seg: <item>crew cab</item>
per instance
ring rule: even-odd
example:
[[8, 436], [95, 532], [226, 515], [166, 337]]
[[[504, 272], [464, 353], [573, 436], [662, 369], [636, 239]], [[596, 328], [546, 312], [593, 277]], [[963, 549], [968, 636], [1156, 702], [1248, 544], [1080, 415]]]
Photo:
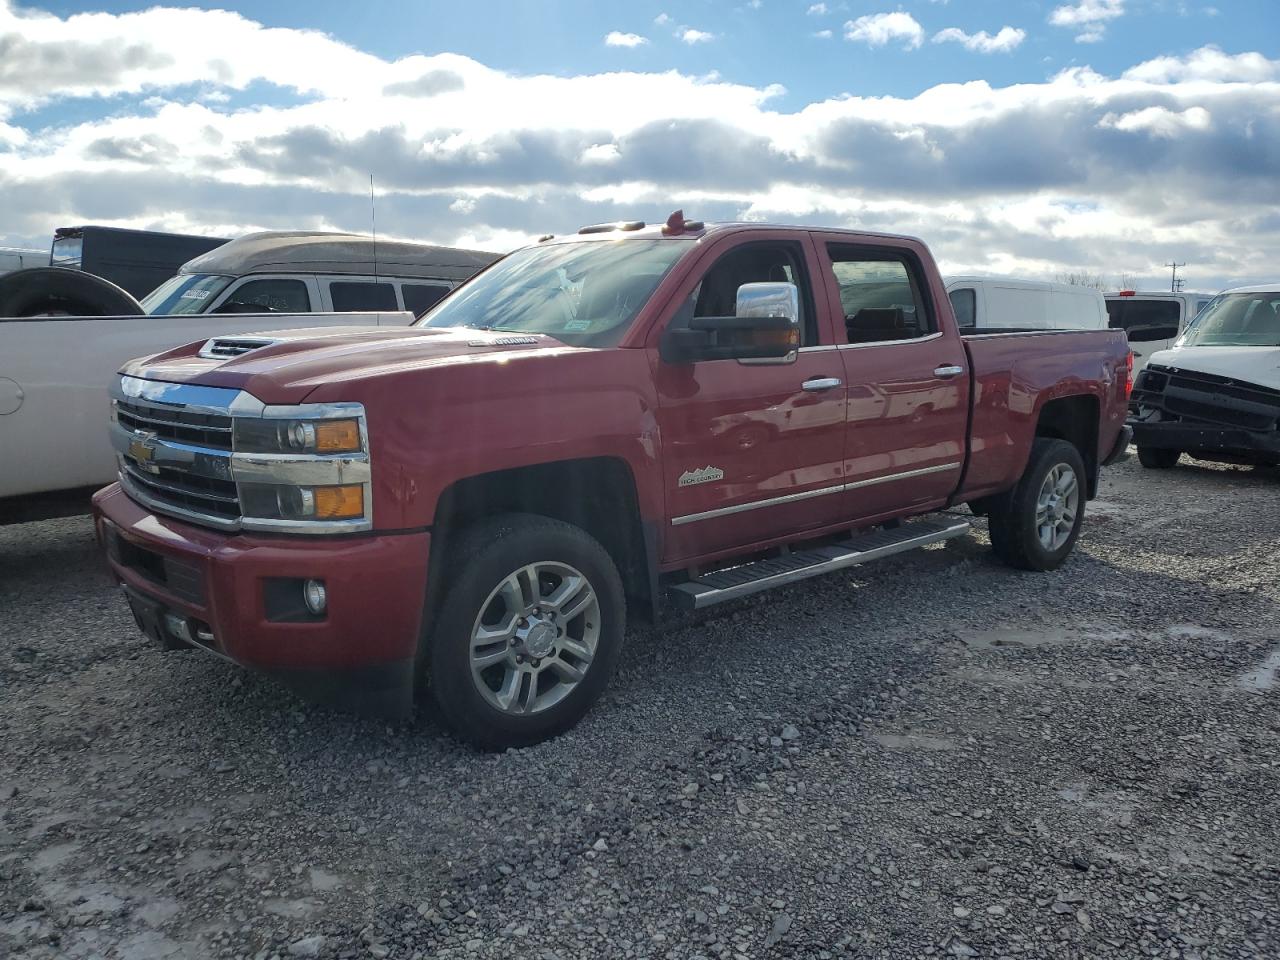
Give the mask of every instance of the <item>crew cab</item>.
[[1183, 452], [1202, 460], [1259, 465], [1280, 465], [1280, 284], [1276, 283], [1228, 289], [1207, 304], [1170, 350], [1155, 353], [1137, 379], [1131, 400], [1131, 422], [1140, 462], [1149, 469], [1167, 469], [1177, 464]]
[[960, 334], [936, 263], [919, 239], [841, 230], [689, 221], [678, 211], [663, 225], [607, 224], [517, 250], [473, 278], [408, 329], [292, 330], [235, 357], [210, 357], [196, 344], [126, 364], [115, 386], [111, 430], [120, 480], [95, 495], [97, 529], [141, 629], [165, 646], [194, 646], [364, 708], [400, 714], [424, 691], [457, 735], [487, 749], [534, 743], [573, 726], [600, 695], [620, 655], [627, 615], [654, 618], [669, 605], [692, 610], [963, 535], [970, 519], [943, 509], [965, 504], [987, 517], [995, 554], [1014, 568], [1056, 569], [1072, 551], [1101, 468], [1124, 451], [1130, 356], [1121, 330]]

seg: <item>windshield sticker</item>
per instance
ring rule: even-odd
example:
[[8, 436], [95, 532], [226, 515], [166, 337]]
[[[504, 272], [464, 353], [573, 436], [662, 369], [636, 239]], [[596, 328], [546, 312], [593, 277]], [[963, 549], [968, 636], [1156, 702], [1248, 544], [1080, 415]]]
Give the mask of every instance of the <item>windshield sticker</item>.
[[581, 332], [589, 330], [592, 324], [591, 320], [569, 320], [564, 323], [563, 330], [566, 332]]
[[202, 300], [207, 299], [210, 295], [211, 291], [204, 289], [193, 289], [185, 291], [179, 295], [179, 299], [185, 299]]
[[722, 480], [724, 476], [723, 470], [709, 465], [700, 469], [687, 471], [678, 478], [678, 486], [683, 487]]

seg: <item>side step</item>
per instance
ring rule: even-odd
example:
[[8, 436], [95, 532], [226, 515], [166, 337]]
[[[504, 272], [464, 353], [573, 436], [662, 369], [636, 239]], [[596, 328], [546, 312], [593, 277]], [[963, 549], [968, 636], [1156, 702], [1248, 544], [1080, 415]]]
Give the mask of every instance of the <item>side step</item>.
[[698, 579], [669, 586], [669, 595], [676, 606], [685, 610], [695, 610], [783, 585], [872, 561], [963, 535], [970, 530], [969, 522], [961, 518], [911, 520], [893, 529], [881, 530], [857, 536], [845, 542], [749, 563], [707, 574]]

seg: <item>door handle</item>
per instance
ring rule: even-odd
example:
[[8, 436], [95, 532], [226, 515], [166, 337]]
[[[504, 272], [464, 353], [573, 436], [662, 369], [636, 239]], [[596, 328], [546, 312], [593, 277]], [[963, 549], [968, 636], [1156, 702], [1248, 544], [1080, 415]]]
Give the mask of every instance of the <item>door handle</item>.
[[964, 367], [957, 365], [942, 365], [934, 369], [934, 375], [939, 378], [948, 379], [959, 376], [964, 373]]
[[815, 378], [804, 381], [802, 385], [803, 390], [809, 392], [818, 392], [833, 389], [842, 385], [842, 381], [839, 378], [829, 377], [823, 378]]

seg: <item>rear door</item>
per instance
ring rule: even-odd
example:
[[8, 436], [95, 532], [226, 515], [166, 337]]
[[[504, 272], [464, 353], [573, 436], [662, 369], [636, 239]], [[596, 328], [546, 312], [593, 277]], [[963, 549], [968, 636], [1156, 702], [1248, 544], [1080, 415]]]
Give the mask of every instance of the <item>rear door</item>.
[[704, 254], [673, 299], [662, 329], [692, 317], [733, 315], [737, 289], [742, 283], [777, 281], [796, 282], [800, 296], [803, 344], [793, 362], [781, 364], [721, 360], [692, 363], [666, 363], [651, 338], [651, 353], [659, 406], [657, 413], [668, 518], [662, 557], [668, 562], [701, 558], [840, 522], [845, 394], [841, 358], [832, 339], [822, 291], [811, 282], [817, 271], [815, 251], [806, 233], [795, 231], [753, 231], [748, 235], [728, 235]]
[[943, 504], [957, 487], [963, 465], [968, 424], [970, 374], [963, 343], [944, 305], [947, 298], [925, 249], [908, 241], [859, 244], [839, 235], [815, 234], [822, 278], [832, 306], [848, 395], [844, 471], [846, 483], [842, 508], [852, 518], [867, 520], [907, 508], [926, 510]]

